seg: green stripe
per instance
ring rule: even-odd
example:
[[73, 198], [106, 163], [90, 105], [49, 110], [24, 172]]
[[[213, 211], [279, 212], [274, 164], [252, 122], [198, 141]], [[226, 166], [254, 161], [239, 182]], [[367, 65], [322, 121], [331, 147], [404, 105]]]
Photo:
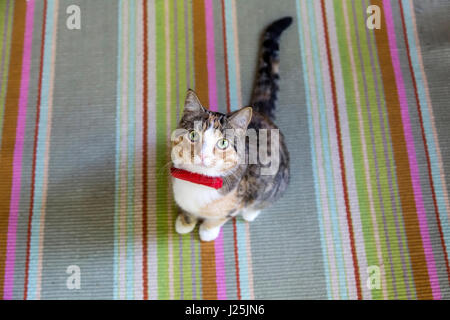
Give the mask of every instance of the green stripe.
[[[1, 39], [0, 44], [0, 64], [3, 60], [3, 51], [5, 43], [5, 41], [3, 41], [3, 36], [5, 29], [5, 21], [8, 17], [8, 12], [6, 12], [6, 1], [0, 1], [0, 35]], [[4, 105], [3, 92], [5, 87], [7, 86], [5, 80], [4, 82], [7, 65], [5, 60], [4, 67], [5, 71], [4, 69], [2, 76], [2, 84], [0, 94], [0, 148], [1, 146], [2, 133], [2, 128], [4, 109]], [[7, 53], [5, 53], [6, 57]], [[2, 66], [0, 65], [0, 69]]]
[[[340, 1], [335, 1], [335, 15], [339, 18], [335, 20], [336, 26], [337, 40], [339, 48], [343, 73], [343, 77], [346, 101], [347, 105], [347, 112], [354, 165], [354, 173], [360, 211], [364, 239], [365, 243], [368, 265], [372, 265], [376, 260], [376, 255], [373, 250], [373, 247], [366, 244], [370, 243], [374, 243], [373, 232], [370, 216], [369, 201], [367, 187], [365, 183], [365, 176], [364, 165], [362, 156], [362, 146], [359, 133], [359, 124], [357, 114], [356, 99], [354, 94], [355, 90], [350, 72], [344, 72], [350, 68], [349, 53], [347, 48], [347, 44], [345, 34], [345, 20], [338, 17], [343, 17], [343, 12]], [[372, 296], [376, 297], [376, 293], [372, 292]]]
[[165, 72], [165, 56], [166, 52], [165, 45], [165, 10], [163, 1], [155, 1], [156, 52], [156, 128], [156, 213], [157, 235], [157, 251], [158, 283], [158, 299], [169, 299], [168, 274], [168, 229], [167, 220], [168, 208], [167, 204], [168, 184], [167, 177], [164, 173], [164, 167], [167, 161], [167, 139], [166, 135], [167, 131], [166, 118], [166, 85], [168, 76]]
[[[350, 72], [346, 72], [350, 67], [350, 62], [346, 36], [345, 21], [338, 17], [343, 17], [344, 14], [341, 1], [335, 1], [334, 5], [335, 9], [337, 34], [338, 44], [340, 52], [341, 62], [343, 71], [343, 77], [347, 107], [347, 112], [354, 164], [355, 176], [361, 219], [367, 262], [368, 265], [378, 265], [378, 261], [375, 246], [372, 246], [375, 242], [374, 232], [370, 212], [370, 206], [368, 190], [366, 183], [366, 173], [364, 167], [363, 151], [358, 116], [355, 92], [356, 88], [354, 86], [352, 77]], [[380, 290], [372, 289], [372, 299], [382, 299]], [[356, 73], [361, 74], [357, 64], [358, 60], [355, 59]], [[354, 38], [352, 42], [354, 49], [356, 53]]]
[[[370, 71], [371, 69], [370, 54], [367, 48], [364, 44], [367, 43], [365, 32], [365, 21], [366, 17], [362, 14], [365, 12], [360, 2], [355, 2], [355, 8], [358, 30], [354, 30], [359, 33], [359, 41], [360, 45], [353, 50], [361, 50], [362, 61], [360, 61], [359, 56], [355, 54], [356, 65], [359, 67], [364, 65], [365, 75], [360, 69], [358, 73], [358, 81], [362, 86], [366, 82], [368, 93], [368, 97], [361, 86], [361, 105], [367, 107], [362, 107], [362, 111], [364, 126], [365, 142], [369, 164], [371, 188], [372, 188], [375, 213], [377, 222], [378, 234], [380, 241], [382, 258], [383, 260], [379, 265], [383, 264], [385, 272], [388, 296], [389, 299], [394, 297], [393, 281], [391, 271], [391, 266], [386, 238], [384, 234], [385, 227], [383, 223], [383, 218], [380, 205], [380, 197], [377, 185], [377, 176], [375, 160], [376, 152], [374, 152], [370, 127], [371, 122], [369, 120], [368, 109], [369, 107], [372, 115], [373, 113], [371, 106], [374, 104], [373, 87], [374, 89], [373, 77]], [[356, 44], [356, 38], [354, 43]]]
[[[180, 118], [184, 107], [184, 96], [187, 89], [187, 78], [186, 67], [187, 63], [186, 58], [186, 46], [185, 23], [185, 19], [184, 0], [177, 0], [176, 7], [177, 5], [177, 34], [178, 56], [178, 84], [179, 88], [178, 93], [180, 109]], [[189, 236], [181, 236], [182, 254], [183, 292], [183, 299], [192, 299], [192, 284], [191, 237]]]
[[5, 1], [0, 1], [0, 35], [1, 39], [0, 44], [0, 62], [3, 60], [1, 60], [3, 57], [3, 50], [4, 44], [3, 37], [5, 29], [4, 23], [5, 25], [5, 19], [7, 19], [8, 15], [7, 17], [6, 6], [7, 0], [3, 0]]
[[[393, 213], [388, 182], [388, 178], [387, 165], [384, 160], [384, 147], [382, 137], [376, 98], [376, 93], [374, 83], [374, 76], [372, 72], [367, 72], [369, 76], [367, 79], [369, 90], [369, 106], [371, 113], [375, 116], [371, 117], [375, 135], [374, 136], [377, 159], [382, 159], [378, 174], [382, 184], [382, 196], [384, 200], [385, 210], [386, 224], [382, 223], [381, 216], [381, 211], [377, 211], [379, 215], [380, 232], [386, 228], [390, 242], [391, 256], [394, 271], [396, 288], [398, 297], [406, 297], [406, 288], [403, 279], [403, 270], [398, 242], [397, 233], [394, 223], [388, 223], [394, 221], [395, 218]], [[365, 67], [370, 69], [371, 65], [367, 46], [362, 46], [364, 57], [367, 57], [367, 61], [364, 62]], [[365, 29], [360, 26], [362, 43], [367, 43], [366, 34]], [[390, 266], [388, 253], [383, 252], [384, 259], [387, 271]], [[388, 282], [389, 294], [389, 298], [395, 298], [393, 289]], [[360, 4], [357, 4], [357, 12], [361, 12], [362, 8]], [[386, 115], [383, 111], [383, 122], [387, 123]], [[360, 23], [366, 18], [360, 17]], [[383, 246], [386, 239], [383, 236]], [[387, 274], [387, 280], [391, 274]], [[393, 167], [390, 171], [394, 171]]]
[[[171, 131], [175, 129], [177, 125], [177, 84], [176, 55], [176, 49], [175, 28], [174, 1], [169, 1], [168, 9], [169, 11], [169, 38], [171, 51], [170, 54], [170, 75], [171, 99], [170, 113], [171, 117], [170, 122]], [[181, 290], [180, 285], [180, 257], [179, 253], [180, 247], [180, 237], [177, 233], [173, 232], [176, 216], [177, 208], [175, 203], [173, 200], [170, 206], [170, 213], [172, 218], [169, 226], [169, 230], [172, 234], [172, 255], [173, 271], [174, 293], [174, 299], [180, 299]]]
[[[396, 289], [398, 297], [404, 297], [406, 294], [406, 289], [403, 280], [403, 272], [400, 253], [398, 245], [397, 236], [394, 223], [388, 223], [394, 221], [394, 217], [388, 181], [387, 164], [385, 161], [383, 138], [380, 121], [379, 120], [380, 116], [377, 103], [376, 89], [374, 82], [374, 75], [372, 72], [372, 66], [369, 49], [367, 45], [362, 45], [363, 55], [366, 59], [364, 65], [366, 70], [369, 100], [369, 105], [371, 116], [371, 120], [373, 131], [373, 137], [375, 145], [375, 155], [378, 162], [378, 178], [380, 182], [381, 196], [380, 200], [384, 206], [385, 219], [387, 223], [385, 224], [382, 219], [382, 212], [380, 207], [377, 211], [380, 234], [387, 229], [388, 239], [383, 236], [383, 245], [387, 246], [387, 240], [389, 240], [391, 255], [389, 259], [388, 251], [384, 252], [384, 257], [386, 269], [392, 265], [395, 278]], [[361, 42], [366, 44], [368, 40], [366, 37], [366, 28], [360, 26]], [[388, 282], [389, 293], [389, 298], [395, 298], [394, 291]], [[376, 181], [377, 177], [377, 173], [374, 165], [374, 186], [377, 187]], [[366, 19], [361, 14], [360, 21]], [[363, 5], [358, 2], [357, 6], [361, 6], [361, 11]], [[383, 250], [387, 250], [386, 246]]]
[[[194, 59], [193, 36], [193, 32], [192, 9], [192, 4], [189, 0], [187, 7], [188, 11], [188, 27], [189, 33], [188, 31], [189, 57], [189, 80], [191, 88], [194, 88]], [[195, 256], [196, 295], [196, 299], [201, 299], [202, 295], [201, 284], [201, 271], [200, 264], [201, 266], [200, 249], [200, 245], [199, 241], [194, 240]]]
[[[4, 65], [3, 75], [1, 80], [3, 84], [0, 89], [0, 131], [1, 133], [3, 129], [4, 113], [5, 103], [7, 84], [6, 86], [9, 69], [10, 53], [11, 41], [12, 25], [13, 15], [14, 1], [10, 1], [9, 8], [8, 12], [6, 13], [4, 18], [8, 19], [6, 34], [5, 50]], [[1, 148], [1, 142], [2, 136], [0, 133], [0, 146]], [[2, 21], [2, 29], [5, 21]], [[6, 3], [3, 0], [2, 3]], [[1, 41], [3, 46], [3, 39], [2, 41]]]

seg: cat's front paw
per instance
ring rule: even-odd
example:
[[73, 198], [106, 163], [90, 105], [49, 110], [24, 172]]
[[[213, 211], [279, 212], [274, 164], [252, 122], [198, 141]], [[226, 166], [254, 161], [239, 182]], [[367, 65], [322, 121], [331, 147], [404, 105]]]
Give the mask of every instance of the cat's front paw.
[[220, 232], [221, 227], [220, 226], [218, 227], [208, 228], [206, 227], [202, 224], [199, 229], [199, 231], [200, 239], [203, 241], [211, 241], [215, 240], [218, 236]]
[[176, 232], [180, 234], [185, 234], [189, 233], [193, 231], [196, 225], [196, 221], [194, 221], [190, 224], [186, 224], [183, 220], [181, 215], [178, 215], [175, 225]]

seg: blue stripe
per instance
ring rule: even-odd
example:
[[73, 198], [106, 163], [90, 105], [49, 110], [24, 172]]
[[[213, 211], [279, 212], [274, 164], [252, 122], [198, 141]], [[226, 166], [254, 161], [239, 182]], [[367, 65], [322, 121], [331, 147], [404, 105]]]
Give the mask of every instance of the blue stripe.
[[127, 252], [126, 257], [126, 286], [127, 290], [126, 295], [127, 299], [133, 299], [134, 295], [134, 211], [134, 171], [135, 131], [135, 45], [136, 41], [135, 37], [136, 25], [136, 11], [135, 0], [129, 2], [129, 38], [128, 47], [129, 51], [128, 56], [129, 60], [128, 71], [128, 105], [128, 130], [127, 134], [128, 140], [127, 176], [128, 174], [127, 187], [127, 235], [126, 248]]
[[[334, 241], [339, 278], [340, 292], [341, 298], [346, 299], [348, 298], [347, 293], [345, 267], [343, 256], [343, 250], [341, 245], [341, 241], [337, 211], [334, 184], [332, 163], [333, 159], [330, 153], [330, 149], [326, 103], [324, 100], [323, 84], [322, 82], [320, 60], [320, 54], [317, 43], [314, 39], [318, 39], [316, 32], [316, 23], [310, 23], [310, 29], [312, 48], [312, 55], [314, 66], [317, 91], [317, 95], [320, 112], [321, 136], [323, 144], [323, 149], [325, 164], [326, 179], [330, 213], [332, 222], [333, 236]], [[309, 20], [315, 21], [315, 15], [312, 1], [307, 2]]]
[[[324, 227], [323, 210], [321, 203], [319, 186], [317, 162], [314, 138], [313, 122], [312, 117], [312, 105], [311, 101], [306, 58], [306, 51], [305, 40], [303, 34], [302, 26], [303, 24], [301, 16], [300, 0], [296, 0], [296, 4], [298, 23], [298, 28], [299, 40], [302, 64], [306, 100], [308, 115], [308, 126], [310, 139], [311, 153], [311, 158], [313, 169], [313, 174], [315, 190], [315, 196], [318, 215], [320, 234], [322, 253], [324, 263], [324, 267], [329, 265], [326, 247], [326, 243]], [[331, 290], [331, 286], [329, 269], [325, 267], [324, 270], [326, 282], [328, 299], [332, 299]]]
[[[230, 107], [231, 111], [239, 109], [238, 92], [241, 89], [236, 87], [237, 80], [235, 52], [235, 42], [233, 28], [233, 16], [231, 0], [224, 0], [225, 12], [225, 22], [226, 33], [227, 55], [228, 65], [229, 85]], [[237, 218], [236, 223], [237, 245], [238, 250], [239, 270], [239, 274], [241, 290], [241, 299], [250, 299], [249, 282], [249, 278], [246, 235], [245, 222]]]
[[54, 24], [53, 15], [55, 4], [55, 0], [48, 0], [46, 15], [46, 20], [43, 63], [42, 83], [41, 92], [41, 105], [39, 121], [39, 128], [37, 140], [35, 191], [33, 207], [31, 230], [30, 249], [29, 281], [28, 284], [28, 299], [36, 299], [37, 293], [37, 280], [40, 231], [40, 225], [42, 205], [42, 197], [44, 177], [43, 174], [45, 152], [46, 152], [45, 146], [49, 119], [48, 120], [49, 87], [51, 72], [52, 36], [53, 29], [55, 28]]
[[241, 299], [245, 300], [249, 300], [251, 298], [249, 288], [249, 279], [247, 250], [246, 233], [246, 222], [240, 219], [237, 219], [236, 222], [237, 240], [239, 268], [239, 273], [241, 292]]
[[239, 108], [238, 102], [238, 89], [236, 85], [237, 82], [236, 73], [235, 48], [233, 26], [233, 17], [231, 0], [224, 0], [225, 12], [226, 41], [227, 53], [228, 65], [229, 85], [229, 89], [230, 105], [233, 110]]

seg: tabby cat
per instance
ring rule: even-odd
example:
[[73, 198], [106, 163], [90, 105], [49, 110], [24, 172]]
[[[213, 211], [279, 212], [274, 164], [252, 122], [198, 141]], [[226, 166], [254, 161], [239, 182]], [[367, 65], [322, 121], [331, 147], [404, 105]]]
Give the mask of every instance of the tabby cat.
[[[186, 97], [183, 115], [175, 132], [172, 136], [172, 184], [175, 201], [181, 209], [175, 224], [176, 231], [182, 235], [191, 232], [200, 220], [199, 234], [202, 241], [210, 241], [216, 239], [222, 226], [231, 218], [241, 214], [246, 221], [253, 221], [263, 209], [279, 199], [289, 184], [289, 154], [284, 142], [284, 137], [273, 122], [278, 87], [279, 39], [281, 34], [292, 22], [292, 17], [286, 17], [272, 23], [266, 30], [263, 37], [256, 82], [250, 106], [227, 114], [210, 111], [203, 107], [194, 91], [189, 90]], [[271, 159], [270, 163], [259, 161], [248, 161], [267, 142], [267, 154]], [[257, 134], [252, 144], [246, 133], [253, 129]], [[275, 165], [275, 169], [269, 174], [263, 174], [263, 170]], [[262, 140], [260, 134], [262, 128], [267, 130], [266, 140]], [[244, 149], [239, 149], [238, 141], [244, 141]], [[270, 149], [273, 144], [277, 149]]]

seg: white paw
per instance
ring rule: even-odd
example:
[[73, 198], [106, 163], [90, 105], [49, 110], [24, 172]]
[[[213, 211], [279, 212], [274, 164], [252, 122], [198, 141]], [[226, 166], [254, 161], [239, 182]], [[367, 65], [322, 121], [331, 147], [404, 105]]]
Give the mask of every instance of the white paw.
[[194, 230], [196, 223], [193, 223], [189, 225], [186, 225], [182, 223], [180, 215], [178, 215], [175, 225], [176, 232], [180, 234], [185, 234], [189, 233]]
[[200, 239], [203, 241], [211, 241], [215, 240], [218, 236], [220, 232], [221, 227], [217, 227], [208, 229], [203, 226], [203, 224], [202, 224], [199, 229], [199, 231]]
[[260, 213], [262, 211], [258, 210], [256, 211], [250, 210], [244, 210], [242, 214], [243, 219], [249, 222], [251, 222], [255, 220]]

